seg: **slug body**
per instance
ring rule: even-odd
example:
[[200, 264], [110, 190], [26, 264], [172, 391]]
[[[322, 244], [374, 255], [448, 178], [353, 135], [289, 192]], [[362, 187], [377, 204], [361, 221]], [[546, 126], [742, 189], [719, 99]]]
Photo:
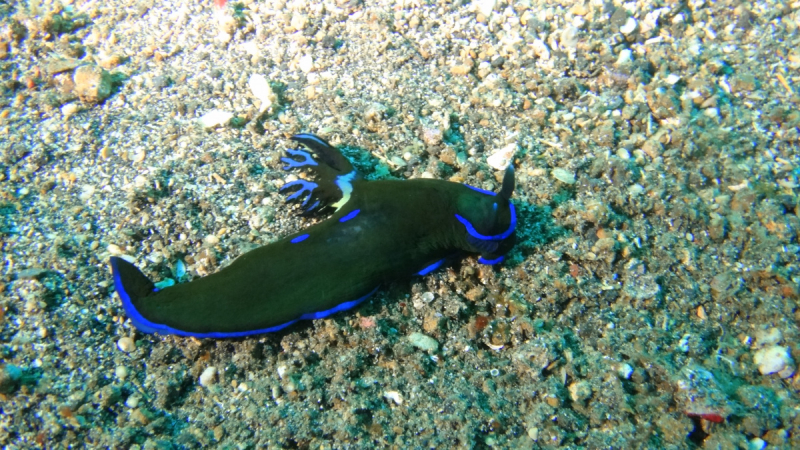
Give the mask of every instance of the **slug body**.
[[213, 338], [238, 337], [280, 330], [300, 320], [322, 318], [355, 306], [375, 292], [382, 283], [413, 274], [424, 275], [438, 268], [446, 258], [466, 253], [481, 253], [479, 263], [497, 264], [514, 244], [516, 219], [515, 208], [509, 200], [514, 187], [513, 168], [507, 169], [500, 192], [495, 193], [448, 181], [424, 179], [367, 181], [360, 177], [347, 159], [337, 149], [310, 133], [292, 137], [312, 151], [288, 150], [285, 169], [302, 168], [313, 175], [313, 181], [300, 179], [286, 184], [281, 190], [293, 191], [286, 200], [301, 202], [306, 214], [333, 211], [328, 219], [278, 241], [243, 254], [217, 273], [189, 282], [158, 290], [134, 265], [116, 256], [110, 259], [116, 288], [128, 316], [142, 332]]

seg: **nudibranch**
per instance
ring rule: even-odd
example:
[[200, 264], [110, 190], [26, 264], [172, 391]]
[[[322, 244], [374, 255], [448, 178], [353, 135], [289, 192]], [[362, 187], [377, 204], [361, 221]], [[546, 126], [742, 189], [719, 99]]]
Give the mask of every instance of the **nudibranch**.
[[206, 338], [231, 338], [278, 331], [300, 320], [323, 318], [354, 307], [370, 296], [382, 285], [395, 279], [416, 274], [425, 275], [438, 268], [449, 258], [470, 253], [480, 255], [478, 262], [485, 264], [499, 264], [515, 242], [516, 212], [510, 200], [514, 187], [514, 168], [509, 165], [498, 193], [448, 181], [429, 179], [366, 181], [339, 150], [313, 134], [300, 134], [290, 138], [308, 149], [287, 150], [284, 169], [302, 168], [312, 179], [299, 179], [285, 184], [280, 190], [290, 193], [286, 200], [299, 202], [304, 213], [331, 213], [329, 218], [294, 234], [243, 254], [218, 272], [189, 282], [159, 289], [134, 265], [119, 257], [110, 258], [115, 286], [126, 313], [136, 328], [144, 332]]

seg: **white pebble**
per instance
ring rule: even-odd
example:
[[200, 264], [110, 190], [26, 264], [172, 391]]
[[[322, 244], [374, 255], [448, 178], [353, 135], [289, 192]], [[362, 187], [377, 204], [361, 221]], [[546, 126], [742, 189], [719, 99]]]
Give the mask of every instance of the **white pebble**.
[[63, 115], [65, 120], [70, 118], [71, 116], [77, 112], [78, 112], [78, 106], [74, 103], [69, 103], [61, 107], [61, 111]]
[[478, 0], [476, 3], [476, 10], [480, 13], [487, 17], [491, 15], [496, 5], [496, 0]]
[[633, 52], [629, 49], [623, 49], [620, 53], [617, 60], [615, 64], [618, 66], [623, 66], [632, 63], [633, 59]]
[[534, 39], [530, 45], [533, 52], [537, 57], [543, 60], [549, 60], [551, 55], [548, 47], [544, 41], [540, 39]]
[[673, 85], [677, 84], [681, 79], [680, 75], [675, 74], [671, 74], [667, 76], [666, 81], [668, 84]]
[[259, 113], [266, 111], [272, 104], [275, 98], [275, 95], [265, 77], [259, 74], [254, 74], [249, 77], [248, 84], [252, 93], [261, 103], [259, 107]]
[[403, 399], [400, 393], [396, 391], [387, 391], [382, 395], [387, 399], [393, 401], [397, 406], [402, 405], [403, 401]]
[[208, 112], [198, 119], [204, 128], [214, 128], [220, 125], [224, 125], [228, 123], [233, 117], [233, 113], [225, 111], [215, 109]]
[[127, 406], [132, 409], [137, 407], [139, 403], [139, 397], [136, 395], [132, 395], [126, 399], [125, 404]]
[[435, 352], [439, 347], [439, 343], [435, 339], [423, 334], [418, 332], [413, 332], [408, 338], [411, 344], [416, 347], [423, 350], [430, 352]]
[[552, 176], [559, 181], [570, 185], [575, 184], [576, 180], [574, 173], [562, 168], [556, 168], [552, 170]]
[[635, 30], [637, 26], [637, 21], [633, 17], [629, 17], [626, 22], [621, 28], [620, 26], [620, 32], [625, 35], [628, 35], [635, 31]]
[[128, 374], [128, 369], [124, 366], [117, 366], [115, 369], [115, 373], [116, 377], [120, 380], [125, 380]]
[[512, 143], [500, 149], [495, 150], [487, 159], [487, 163], [493, 168], [499, 170], [505, 170], [508, 166], [517, 150], [517, 143]]
[[308, 73], [312, 71], [314, 67], [312, 57], [309, 55], [305, 55], [301, 57], [298, 63], [298, 66], [301, 71], [305, 73]]
[[783, 339], [781, 331], [777, 328], [769, 328], [771, 329], [764, 330], [757, 332], [755, 336], [756, 340], [755, 344], [760, 347], [775, 345], [779, 343]]
[[794, 363], [786, 347], [774, 345], [758, 350], [753, 356], [753, 361], [758, 367], [759, 372], [763, 375], [767, 375], [777, 373], [782, 378], [787, 378], [794, 373]]
[[201, 386], [208, 387], [214, 384], [216, 376], [217, 369], [213, 366], [208, 366], [202, 373], [199, 378], [199, 383]]
[[621, 363], [623, 364], [619, 364], [617, 368], [617, 372], [621, 378], [628, 380], [631, 376], [634, 371], [634, 370], [630, 365], [626, 363]]
[[124, 337], [119, 339], [117, 343], [118, 348], [122, 351], [128, 353], [133, 352], [136, 348], [135, 343], [133, 339], [129, 337]]
[[283, 380], [286, 374], [288, 369], [287, 368], [285, 365], [282, 365], [277, 368], [277, 373], [280, 379]]

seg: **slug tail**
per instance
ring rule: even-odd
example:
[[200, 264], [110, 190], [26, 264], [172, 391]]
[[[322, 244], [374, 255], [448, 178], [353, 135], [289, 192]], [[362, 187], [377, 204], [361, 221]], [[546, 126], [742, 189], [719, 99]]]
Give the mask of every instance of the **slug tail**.
[[150, 295], [156, 292], [155, 285], [137, 268], [134, 265], [123, 259], [118, 257], [110, 257], [110, 264], [112, 269], [115, 286], [118, 295], [122, 301], [126, 314], [137, 328], [146, 333], [152, 333], [158, 330], [158, 326], [145, 318], [139, 312], [135, 306], [141, 299]]

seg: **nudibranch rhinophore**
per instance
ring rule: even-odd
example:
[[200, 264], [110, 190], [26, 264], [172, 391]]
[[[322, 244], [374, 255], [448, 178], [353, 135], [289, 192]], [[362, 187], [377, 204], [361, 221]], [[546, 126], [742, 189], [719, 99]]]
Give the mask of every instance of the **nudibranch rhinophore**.
[[506, 170], [500, 190], [496, 193], [457, 183], [430, 179], [367, 181], [360, 176], [346, 157], [337, 149], [313, 134], [301, 134], [291, 137], [308, 149], [287, 150], [284, 169], [301, 168], [313, 176], [313, 180], [300, 179], [285, 184], [281, 189], [291, 192], [286, 201], [300, 201], [305, 214], [332, 212], [329, 218], [283, 239], [245, 253], [216, 273], [190, 282], [159, 289], [134, 265], [119, 257], [110, 258], [116, 290], [132, 323], [143, 332], [207, 338], [232, 338], [280, 330], [300, 320], [323, 318], [358, 305], [384, 284], [398, 278], [415, 274], [424, 275], [440, 267], [447, 258], [467, 253], [481, 254], [478, 261], [484, 264], [499, 264], [515, 242], [516, 212], [510, 200], [514, 187], [514, 172], [511, 164]]

